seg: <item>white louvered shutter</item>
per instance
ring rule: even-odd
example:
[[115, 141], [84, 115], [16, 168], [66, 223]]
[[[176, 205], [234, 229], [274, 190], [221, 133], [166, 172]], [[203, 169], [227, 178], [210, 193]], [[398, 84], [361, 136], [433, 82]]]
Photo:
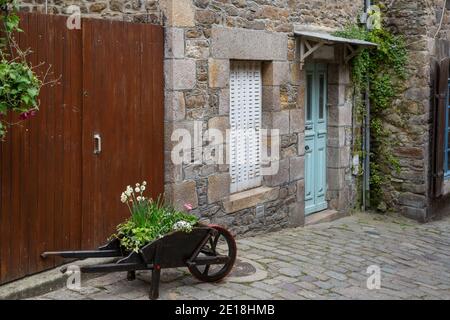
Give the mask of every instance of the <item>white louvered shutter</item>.
[[238, 62], [232, 62], [230, 76], [230, 171], [231, 179], [231, 192], [237, 192], [256, 187], [261, 186], [261, 167], [260, 163], [261, 141], [261, 96], [262, 92], [261, 73], [261, 64], [258, 62], [240, 61]]

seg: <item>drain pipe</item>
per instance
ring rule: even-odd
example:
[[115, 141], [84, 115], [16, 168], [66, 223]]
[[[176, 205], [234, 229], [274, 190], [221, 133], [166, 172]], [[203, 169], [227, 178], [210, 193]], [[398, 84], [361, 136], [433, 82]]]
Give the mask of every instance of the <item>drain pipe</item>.
[[[370, 83], [368, 79], [367, 81], [365, 93], [365, 114], [363, 122], [363, 152], [364, 156], [363, 169], [363, 181], [362, 200], [363, 198], [362, 209], [363, 211], [367, 211], [370, 207], [370, 155], [371, 151], [370, 124], [371, 120], [370, 113]], [[364, 0], [365, 12], [365, 16], [367, 20], [369, 10], [371, 6], [371, 0]], [[367, 29], [367, 22], [365, 25]]]
[[369, 81], [367, 81], [365, 96], [365, 106], [364, 129], [364, 164], [363, 168], [364, 172], [364, 178], [363, 176], [364, 181], [363, 186], [364, 186], [363, 193], [363, 210], [365, 211], [369, 209], [370, 205], [370, 157], [371, 149], [370, 126], [371, 119], [370, 114], [370, 88]]

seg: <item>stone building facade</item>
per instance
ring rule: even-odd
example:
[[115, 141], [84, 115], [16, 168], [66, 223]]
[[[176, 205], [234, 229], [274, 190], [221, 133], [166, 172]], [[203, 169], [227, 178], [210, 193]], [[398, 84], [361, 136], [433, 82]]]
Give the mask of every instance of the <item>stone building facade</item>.
[[433, 112], [435, 106], [434, 88], [436, 84], [436, 71], [433, 64], [450, 55], [450, 3], [445, 7], [445, 0], [424, 0], [414, 1], [398, 0], [396, 1], [384, 1], [387, 7], [387, 19], [389, 27], [398, 34], [404, 35], [408, 48], [408, 76], [403, 94], [396, 100], [390, 111], [390, 116], [386, 117], [386, 125], [392, 133], [392, 139], [397, 145], [393, 150], [393, 154], [400, 158], [401, 172], [391, 172], [390, 196], [386, 200], [390, 207], [397, 209], [407, 216], [422, 221], [426, 221], [445, 211], [449, 203], [446, 199], [450, 192], [450, 180], [444, 180], [444, 196], [433, 200], [432, 185], [433, 133], [434, 129]]
[[[166, 31], [165, 73], [166, 81], [165, 121], [166, 197], [179, 207], [190, 202], [196, 214], [211, 222], [226, 225], [235, 233], [244, 234], [260, 231], [269, 231], [291, 226], [302, 226], [305, 222], [305, 108], [307, 97], [306, 81], [307, 67], [301, 63], [299, 30], [330, 33], [356, 21], [363, 9], [365, 1], [291, 0], [84, 0], [22, 0], [23, 10], [67, 14], [67, 6], [74, 4], [79, 6], [84, 17], [115, 19], [133, 22], [163, 24]], [[432, 71], [430, 65], [432, 59], [447, 54], [450, 28], [450, 13], [445, 17], [440, 32], [437, 31], [444, 0], [399, 1], [382, 1], [388, 9], [386, 18], [390, 27], [405, 36], [408, 43], [410, 76], [404, 92], [396, 101], [391, 115], [385, 121], [398, 145], [393, 151], [401, 161], [401, 172], [390, 172], [391, 182], [386, 202], [406, 215], [423, 221], [431, 216], [430, 180], [431, 102]], [[252, 61], [260, 63], [262, 79], [262, 128], [280, 130], [280, 157], [271, 160], [279, 167], [277, 174], [263, 177], [261, 186], [240, 192], [231, 192], [230, 166], [226, 164], [212, 164], [204, 159], [199, 162], [173, 164], [171, 154], [176, 143], [172, 135], [175, 130], [184, 129], [193, 136], [205, 134], [209, 129], [217, 129], [225, 134], [230, 127], [230, 71], [236, 61]], [[305, 63], [321, 63], [327, 65], [326, 184], [326, 201], [328, 208], [341, 212], [347, 212], [356, 206], [358, 190], [354, 168], [358, 164], [353, 157], [356, 127], [353, 104], [353, 88], [350, 78], [350, 68], [345, 59], [345, 43], [328, 43], [306, 59]], [[203, 149], [214, 147], [207, 141], [202, 141]], [[195, 155], [197, 150], [185, 150]]]
[[[225, 132], [230, 122], [230, 67], [235, 60], [260, 61], [262, 66], [262, 124], [266, 129], [280, 129], [281, 143], [280, 158], [276, 159], [279, 170], [277, 174], [264, 177], [261, 187], [239, 193], [230, 194], [230, 169], [228, 165], [188, 164], [173, 166], [170, 160], [171, 143], [166, 145], [167, 168], [166, 172], [167, 190], [172, 201], [180, 206], [186, 202], [193, 204], [198, 214], [214, 223], [226, 225], [236, 233], [240, 234], [262, 230], [269, 231], [289, 226], [304, 225], [305, 215], [305, 74], [300, 68], [298, 41], [294, 35], [294, 29], [305, 24], [337, 29], [354, 20], [364, 4], [347, 1], [332, 2], [326, 1], [190, 1], [184, 0], [172, 2], [172, 14], [167, 21], [167, 51], [166, 55], [167, 89], [167, 142], [171, 133], [179, 127], [194, 132], [194, 121], [201, 121], [203, 131], [214, 128]], [[332, 54], [324, 57], [329, 64], [328, 81], [329, 116], [328, 129], [328, 194], [329, 208], [345, 211], [353, 207], [355, 196], [355, 186], [351, 168], [352, 116], [351, 89], [348, 66], [342, 62], [342, 48], [334, 48]]]

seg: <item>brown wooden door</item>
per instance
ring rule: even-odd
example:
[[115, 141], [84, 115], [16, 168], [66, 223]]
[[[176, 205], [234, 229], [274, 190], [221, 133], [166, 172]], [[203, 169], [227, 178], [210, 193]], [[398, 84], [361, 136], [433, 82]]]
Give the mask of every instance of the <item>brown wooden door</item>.
[[[78, 248], [81, 243], [81, 118], [82, 112], [81, 89], [81, 31], [67, 32], [65, 25], [66, 18], [61, 16], [27, 15], [21, 15], [21, 28], [25, 31], [17, 36], [21, 48], [31, 48], [28, 58], [42, 79], [51, 64], [51, 71], [45, 80], [49, 81], [58, 79], [57, 83], [45, 86], [40, 94], [41, 109], [35, 118], [22, 122], [10, 128], [5, 141], [0, 143], [1, 202], [0, 207], [0, 283], [8, 281], [55, 266], [55, 259], [42, 260], [40, 254], [44, 251], [59, 248]], [[19, 119], [10, 117], [12, 123]]]
[[[36, 70], [43, 75], [50, 65], [53, 75], [47, 79], [60, 79], [54, 86], [45, 86], [40, 95], [40, 110], [36, 117], [11, 128], [4, 143], [0, 142], [0, 284], [53, 267], [63, 261], [52, 259], [43, 259], [39, 256], [43, 251], [94, 248], [103, 243], [118, 223], [128, 216], [127, 209], [118, 200], [125, 185], [146, 179], [154, 197], [163, 191], [163, 30], [155, 26], [93, 20], [83, 20], [82, 30], [70, 30], [66, 28], [66, 16], [22, 14], [21, 27], [24, 31], [18, 38], [22, 48], [31, 48], [32, 52], [28, 57], [34, 66], [46, 62]], [[102, 153], [94, 155], [93, 136], [96, 132], [102, 136]], [[10, 117], [11, 122], [18, 120]]]
[[[163, 33], [161, 27], [148, 25], [96, 20], [86, 20], [83, 24], [83, 79], [84, 84], [83, 111], [83, 203], [82, 243], [84, 247], [90, 248], [103, 241], [114, 231], [114, 227], [130, 215], [126, 206], [120, 202], [120, 195], [126, 186], [147, 180], [150, 194], [154, 197], [163, 192], [163, 107], [163, 63]], [[96, 143], [94, 135], [98, 135], [101, 140], [101, 153], [93, 154]]]

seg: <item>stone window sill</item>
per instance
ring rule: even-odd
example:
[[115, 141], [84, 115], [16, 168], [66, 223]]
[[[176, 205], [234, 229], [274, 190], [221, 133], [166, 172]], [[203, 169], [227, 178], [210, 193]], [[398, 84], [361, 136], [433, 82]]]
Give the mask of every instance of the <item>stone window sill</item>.
[[254, 189], [248, 190], [234, 194], [229, 196], [229, 198], [223, 201], [223, 205], [225, 212], [229, 214], [243, 210], [249, 208], [254, 207], [260, 204], [276, 200], [279, 196], [279, 187], [273, 188], [263, 186]]

